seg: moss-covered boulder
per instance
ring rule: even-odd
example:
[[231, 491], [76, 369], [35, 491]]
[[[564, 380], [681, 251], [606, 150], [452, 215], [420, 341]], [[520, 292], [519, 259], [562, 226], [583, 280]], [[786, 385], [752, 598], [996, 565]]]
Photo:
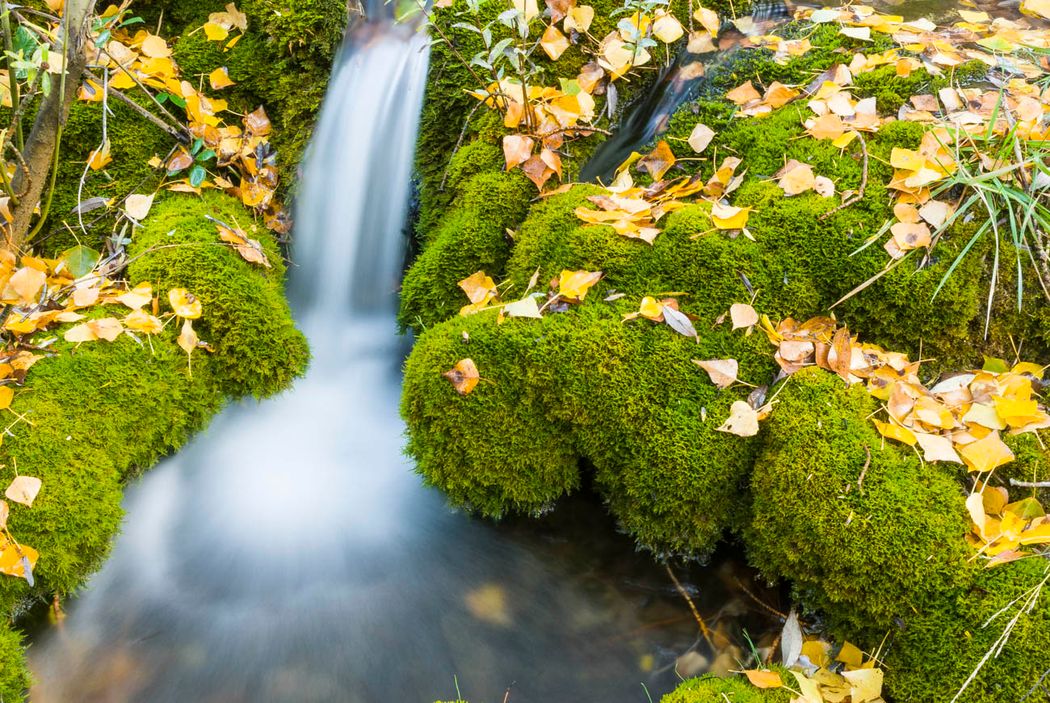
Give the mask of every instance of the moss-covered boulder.
[[[207, 215], [248, 223], [251, 216], [234, 199], [213, 193], [203, 198], [174, 194], [157, 203], [130, 245], [132, 283], [149, 280], [162, 298], [169, 287], [186, 287], [201, 298], [204, 311], [196, 329], [215, 352], [195, 351], [191, 360], [176, 342], [175, 326], [145, 340], [123, 335], [113, 342], [98, 341], [75, 346], [59, 338], [30, 370], [24, 389], [17, 390], [0, 455], [0, 483], [6, 484], [17, 472], [41, 478], [43, 487], [31, 508], [13, 504], [8, 525], [15, 538], [39, 551], [34, 586], [12, 576], [0, 576], [0, 614], [17, 614], [31, 602], [74, 591], [103, 562], [120, 522], [123, 482], [180, 446], [231, 398], [275, 394], [303, 372], [309, 357], [304, 338], [295, 328], [282, 291], [283, 264], [271, 237], [261, 230], [252, 235], [263, 242], [272, 268], [249, 265], [219, 239]], [[8, 701], [21, 700], [26, 681], [17, 634], [0, 629], [0, 697]], [[127, 310], [101, 308], [91, 310], [91, 315], [123, 315]]]
[[672, 692], [662, 697], [660, 703], [712, 703], [728, 701], [732, 703], [786, 703], [794, 697], [783, 689], [758, 689], [741, 676], [734, 676], [722, 678], [713, 676], [703, 676], [685, 681]]
[[[962, 485], [938, 464], [922, 464], [916, 455], [895, 445], [886, 445], [868, 420], [876, 404], [862, 387], [846, 388], [838, 376], [816, 369], [797, 373], [778, 396], [780, 402], [769, 420], [751, 479], [753, 519], [745, 534], [748, 556], [768, 577], [790, 579], [802, 600], [826, 613], [836, 633], [873, 651], [885, 640], [883, 660], [891, 673], [886, 686], [897, 701], [948, 701], [979, 668], [960, 700], [969, 703], [990, 703], [1024, 695], [1050, 667], [1050, 603], [1042, 589], [1050, 577], [1050, 569], [1044, 559], [1035, 558], [986, 570], [968, 558], [973, 554], [963, 538], [968, 530]], [[982, 662], [1016, 617], [1002, 651]]]

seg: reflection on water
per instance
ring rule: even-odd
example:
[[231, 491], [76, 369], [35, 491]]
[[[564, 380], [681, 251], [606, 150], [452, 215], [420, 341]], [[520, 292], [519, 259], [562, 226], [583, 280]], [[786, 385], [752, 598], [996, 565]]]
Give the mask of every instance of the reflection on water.
[[[42, 634], [31, 650], [35, 702], [106, 701], [269, 703], [431, 701], [455, 696], [454, 679], [475, 703], [509, 700], [515, 703], [562, 701], [644, 702], [644, 683], [654, 697], [673, 687], [681, 674], [736, 666], [735, 649], [717, 653], [697, 641], [697, 625], [663, 570], [616, 533], [601, 507], [582, 499], [570, 500], [542, 521], [512, 521], [496, 527], [447, 510], [440, 495], [423, 489], [401, 452], [403, 427], [397, 413], [403, 343], [395, 333], [392, 312], [416, 122], [426, 68], [425, 38], [372, 27], [365, 48], [345, 57], [335, 75], [308, 165], [300, 208], [293, 290], [301, 322], [316, 355], [309, 374], [279, 399], [231, 407], [188, 447], [127, 490], [125, 527], [112, 557], [70, 609], [65, 623]], [[739, 644], [744, 626], [754, 633], [777, 626], [736, 588], [734, 566], [681, 572], [713, 628]]]

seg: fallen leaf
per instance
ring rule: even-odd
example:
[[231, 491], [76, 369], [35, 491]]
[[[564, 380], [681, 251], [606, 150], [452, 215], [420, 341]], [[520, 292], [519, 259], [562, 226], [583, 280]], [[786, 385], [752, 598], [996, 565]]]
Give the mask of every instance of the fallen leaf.
[[443, 373], [443, 376], [450, 380], [458, 393], [461, 395], [467, 395], [474, 389], [480, 378], [478, 370], [473, 360], [469, 358], [464, 358], [457, 362], [453, 368]]
[[14, 397], [14, 389], [9, 386], [0, 386], [0, 410], [9, 408]]
[[803, 636], [796, 612], [793, 607], [789, 613], [781, 632], [781, 643], [782, 665], [790, 668], [796, 664], [801, 654], [803, 645]]
[[692, 149], [697, 153], [703, 152], [713, 139], [716, 133], [709, 127], [699, 122], [693, 129], [688, 138], [688, 142]]
[[131, 219], [141, 222], [148, 214], [151, 208], [155, 194], [146, 195], [138, 194], [132, 194], [127, 197], [124, 204], [124, 211]]
[[759, 322], [759, 315], [751, 304], [736, 303], [731, 306], [729, 311], [732, 324], [732, 329], [751, 327]]
[[711, 217], [714, 224], [717, 229], [726, 230], [731, 230], [742, 229], [747, 223], [749, 217], [750, 207], [744, 207], [744, 208], [714, 203], [711, 209]]
[[200, 342], [199, 338], [192, 326], [192, 320], [187, 317], [183, 322], [177, 341], [178, 345], [189, 355], [197, 348]]
[[47, 276], [44, 272], [32, 267], [24, 266], [14, 273], [8, 281], [8, 285], [24, 304], [31, 304], [36, 302], [38, 294], [46, 282]]
[[963, 463], [955, 449], [951, 439], [940, 435], [916, 432], [915, 435], [917, 443], [923, 450], [925, 460], [930, 462], [937, 461], [942, 461], [958, 463]]
[[110, 163], [112, 159], [110, 152], [110, 143], [107, 138], [101, 146], [91, 152], [88, 160], [88, 164], [91, 170], [100, 170]]
[[565, 302], [582, 302], [590, 288], [602, 278], [602, 272], [562, 270], [559, 279], [559, 295]]
[[783, 682], [778, 671], [764, 670], [746, 670], [744, 672], [751, 684], [759, 688], [764, 689], [778, 688], [783, 686]]
[[676, 158], [665, 140], [660, 140], [652, 152], [638, 161], [637, 166], [638, 170], [643, 170], [650, 174], [654, 182], [662, 179], [664, 175], [676, 162]]
[[38, 478], [31, 476], [20, 475], [15, 477], [5, 491], [5, 496], [13, 502], [19, 503], [31, 507], [42, 486], [42, 481]]
[[209, 82], [213, 90], [220, 90], [235, 85], [235, 82], [230, 79], [227, 67], [218, 67], [209, 74]]
[[168, 291], [168, 299], [171, 306], [176, 315], [182, 318], [190, 320], [199, 318], [202, 313], [202, 305], [200, 300], [186, 289], [182, 288], [175, 288]]
[[997, 431], [993, 431], [985, 437], [960, 448], [959, 453], [963, 461], [971, 471], [989, 472], [1000, 466], [1013, 460], [1015, 456], [1008, 446], [1002, 441]]
[[484, 271], [478, 271], [470, 276], [459, 281], [457, 285], [464, 291], [471, 303], [486, 303], [497, 295], [497, 288], [492, 278], [487, 275]]
[[663, 307], [664, 320], [666, 324], [681, 335], [698, 339], [697, 333], [690, 319], [683, 313], [668, 304]]
[[567, 37], [552, 23], [547, 27], [542, 36], [540, 42], [541, 47], [551, 60], [555, 61], [569, 48], [570, 43]]
[[761, 99], [761, 96], [750, 80], [733, 89], [726, 94], [726, 98], [739, 106]]
[[729, 418], [716, 430], [744, 437], [757, 436], [759, 429], [758, 413], [747, 402], [737, 400], [731, 405]]
[[692, 361], [707, 372], [711, 380], [718, 388], [723, 389], [731, 385], [737, 381], [739, 367], [737, 359], [726, 359], [704, 360], [693, 359]]
[[870, 701], [881, 700], [881, 696], [884, 672], [880, 668], [862, 668], [851, 671], [844, 671], [840, 674], [849, 681], [851, 685], [850, 693], [851, 697], [851, 703], [866, 703]]

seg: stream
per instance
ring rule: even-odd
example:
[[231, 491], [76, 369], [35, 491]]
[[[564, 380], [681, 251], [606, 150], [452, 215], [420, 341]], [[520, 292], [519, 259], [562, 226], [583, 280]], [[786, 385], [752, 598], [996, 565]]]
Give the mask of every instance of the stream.
[[[717, 652], [697, 637], [698, 626], [665, 570], [616, 531], [600, 503], [585, 494], [566, 501], [544, 519], [512, 519], [492, 525], [449, 510], [439, 493], [423, 488], [402, 452], [403, 426], [398, 415], [401, 364], [408, 347], [394, 323], [416, 131], [427, 67], [426, 37], [386, 23], [360, 27], [338, 64], [305, 168], [290, 289], [296, 316], [316, 355], [308, 374], [280, 398], [232, 405], [182, 451], [161, 463], [126, 491], [124, 529], [107, 564], [68, 606], [63, 623], [37, 633], [29, 653], [36, 680], [31, 700], [42, 702], [421, 702], [462, 697], [477, 703], [561, 701], [644, 702], [672, 689], [683, 675], [735, 667], [740, 650], [723, 647]], [[718, 567], [674, 567], [710, 626], [743, 648], [743, 630], [757, 637], [778, 624], [738, 588], [739, 582], [781, 608], [744, 567], [723, 559]]]

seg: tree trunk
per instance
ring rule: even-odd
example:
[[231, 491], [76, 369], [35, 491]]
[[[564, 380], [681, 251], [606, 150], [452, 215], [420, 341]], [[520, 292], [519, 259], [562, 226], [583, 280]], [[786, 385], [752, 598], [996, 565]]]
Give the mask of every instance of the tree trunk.
[[60, 90], [61, 79], [53, 80], [51, 92], [42, 100], [26, 143], [24, 154], [25, 167], [19, 164], [12, 183], [14, 192], [20, 194], [17, 205], [12, 208], [13, 219], [7, 237], [7, 246], [14, 251], [20, 251], [30, 229], [33, 213], [48, 183], [48, 177], [58, 144], [60, 126], [65, 124], [71, 104], [75, 98], [86, 66], [85, 44], [89, 39], [89, 18], [95, 0], [67, 0], [64, 11], [63, 24], [58, 31], [59, 39], [53, 48], [61, 51], [61, 38], [68, 35], [65, 58], [64, 90]]

